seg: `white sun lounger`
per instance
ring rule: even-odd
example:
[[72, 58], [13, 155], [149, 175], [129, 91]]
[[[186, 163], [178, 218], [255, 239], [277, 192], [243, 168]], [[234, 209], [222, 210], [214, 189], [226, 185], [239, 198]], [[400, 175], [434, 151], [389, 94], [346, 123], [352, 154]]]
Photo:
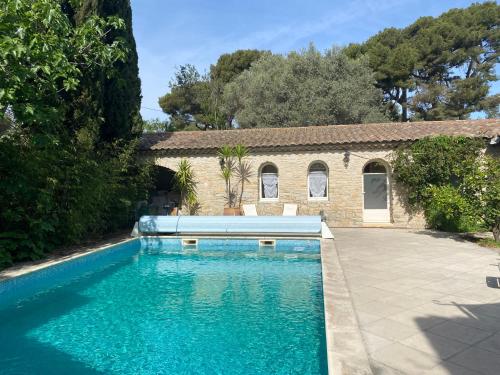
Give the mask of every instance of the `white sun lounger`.
[[284, 204], [283, 212], [282, 216], [297, 216], [297, 205], [295, 204]]
[[245, 204], [241, 207], [243, 207], [243, 210], [244, 216], [258, 216], [256, 209], [256, 205], [254, 204]]

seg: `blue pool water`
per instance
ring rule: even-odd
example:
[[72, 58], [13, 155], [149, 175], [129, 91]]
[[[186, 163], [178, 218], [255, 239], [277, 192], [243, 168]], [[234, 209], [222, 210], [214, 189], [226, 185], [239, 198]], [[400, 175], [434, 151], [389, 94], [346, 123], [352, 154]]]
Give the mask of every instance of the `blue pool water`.
[[256, 241], [201, 240], [197, 247], [183, 248], [177, 240], [150, 239], [142, 242], [137, 240], [11, 281], [0, 283], [0, 374], [312, 374], [327, 374], [319, 241], [278, 241], [275, 248], [259, 248]]

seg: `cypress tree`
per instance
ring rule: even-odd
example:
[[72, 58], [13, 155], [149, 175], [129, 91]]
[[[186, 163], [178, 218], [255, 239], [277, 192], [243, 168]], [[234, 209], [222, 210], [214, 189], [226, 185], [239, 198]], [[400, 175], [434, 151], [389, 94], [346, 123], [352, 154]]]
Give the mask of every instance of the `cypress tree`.
[[103, 71], [90, 74], [83, 74], [82, 87], [77, 97], [73, 98], [72, 111], [68, 122], [72, 122], [71, 126], [88, 129], [96, 136], [98, 141], [109, 142], [120, 139], [131, 139], [140, 132], [142, 120], [140, 114], [141, 93], [136, 46], [132, 30], [132, 12], [129, 0], [83, 0], [77, 8], [68, 12], [74, 11], [73, 20], [78, 25], [89, 16], [96, 15], [103, 17], [115, 16], [124, 20], [125, 28], [120, 30], [110, 30], [106, 37], [106, 42], [111, 43], [118, 40], [122, 42], [127, 50], [124, 61], [119, 61], [114, 64], [111, 74], [106, 75]]
[[104, 95], [103, 99], [105, 121], [101, 129], [101, 138], [106, 141], [122, 138], [128, 139], [135, 134], [139, 133], [141, 128], [140, 106], [141, 102], [141, 83], [139, 78], [138, 59], [135, 41], [132, 30], [132, 13], [130, 0], [105, 0], [103, 6], [103, 16], [117, 16], [121, 18], [125, 21], [126, 28], [123, 30], [113, 30], [108, 36], [111, 41], [118, 39], [123, 40], [128, 50], [125, 61], [115, 63], [115, 75], [109, 79], [104, 79]]

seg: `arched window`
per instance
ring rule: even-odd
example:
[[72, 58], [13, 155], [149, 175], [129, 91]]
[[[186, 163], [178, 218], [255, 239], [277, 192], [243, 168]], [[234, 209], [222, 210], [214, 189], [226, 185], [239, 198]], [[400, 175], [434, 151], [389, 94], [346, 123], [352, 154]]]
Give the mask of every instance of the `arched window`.
[[277, 200], [279, 196], [279, 184], [278, 171], [277, 167], [272, 164], [266, 164], [261, 168], [260, 179], [260, 199], [265, 200], [271, 199], [272, 200]]
[[319, 199], [327, 199], [328, 195], [328, 172], [327, 168], [325, 164], [321, 162], [315, 162], [310, 165], [308, 173], [308, 196], [310, 200]]
[[382, 163], [375, 161], [367, 164], [365, 166], [363, 170], [363, 173], [386, 173], [386, 169], [385, 167]]

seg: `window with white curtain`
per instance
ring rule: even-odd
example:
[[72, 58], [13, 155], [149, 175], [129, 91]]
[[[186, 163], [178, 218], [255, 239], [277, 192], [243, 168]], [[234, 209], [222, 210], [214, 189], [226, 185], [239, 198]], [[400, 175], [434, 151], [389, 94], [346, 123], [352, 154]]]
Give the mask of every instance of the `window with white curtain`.
[[310, 200], [319, 199], [319, 200], [328, 198], [328, 171], [326, 165], [321, 162], [315, 162], [310, 165], [308, 173], [308, 196]]
[[262, 167], [260, 175], [260, 198], [263, 200], [277, 200], [279, 196], [279, 186], [278, 169], [273, 164], [267, 164]]

